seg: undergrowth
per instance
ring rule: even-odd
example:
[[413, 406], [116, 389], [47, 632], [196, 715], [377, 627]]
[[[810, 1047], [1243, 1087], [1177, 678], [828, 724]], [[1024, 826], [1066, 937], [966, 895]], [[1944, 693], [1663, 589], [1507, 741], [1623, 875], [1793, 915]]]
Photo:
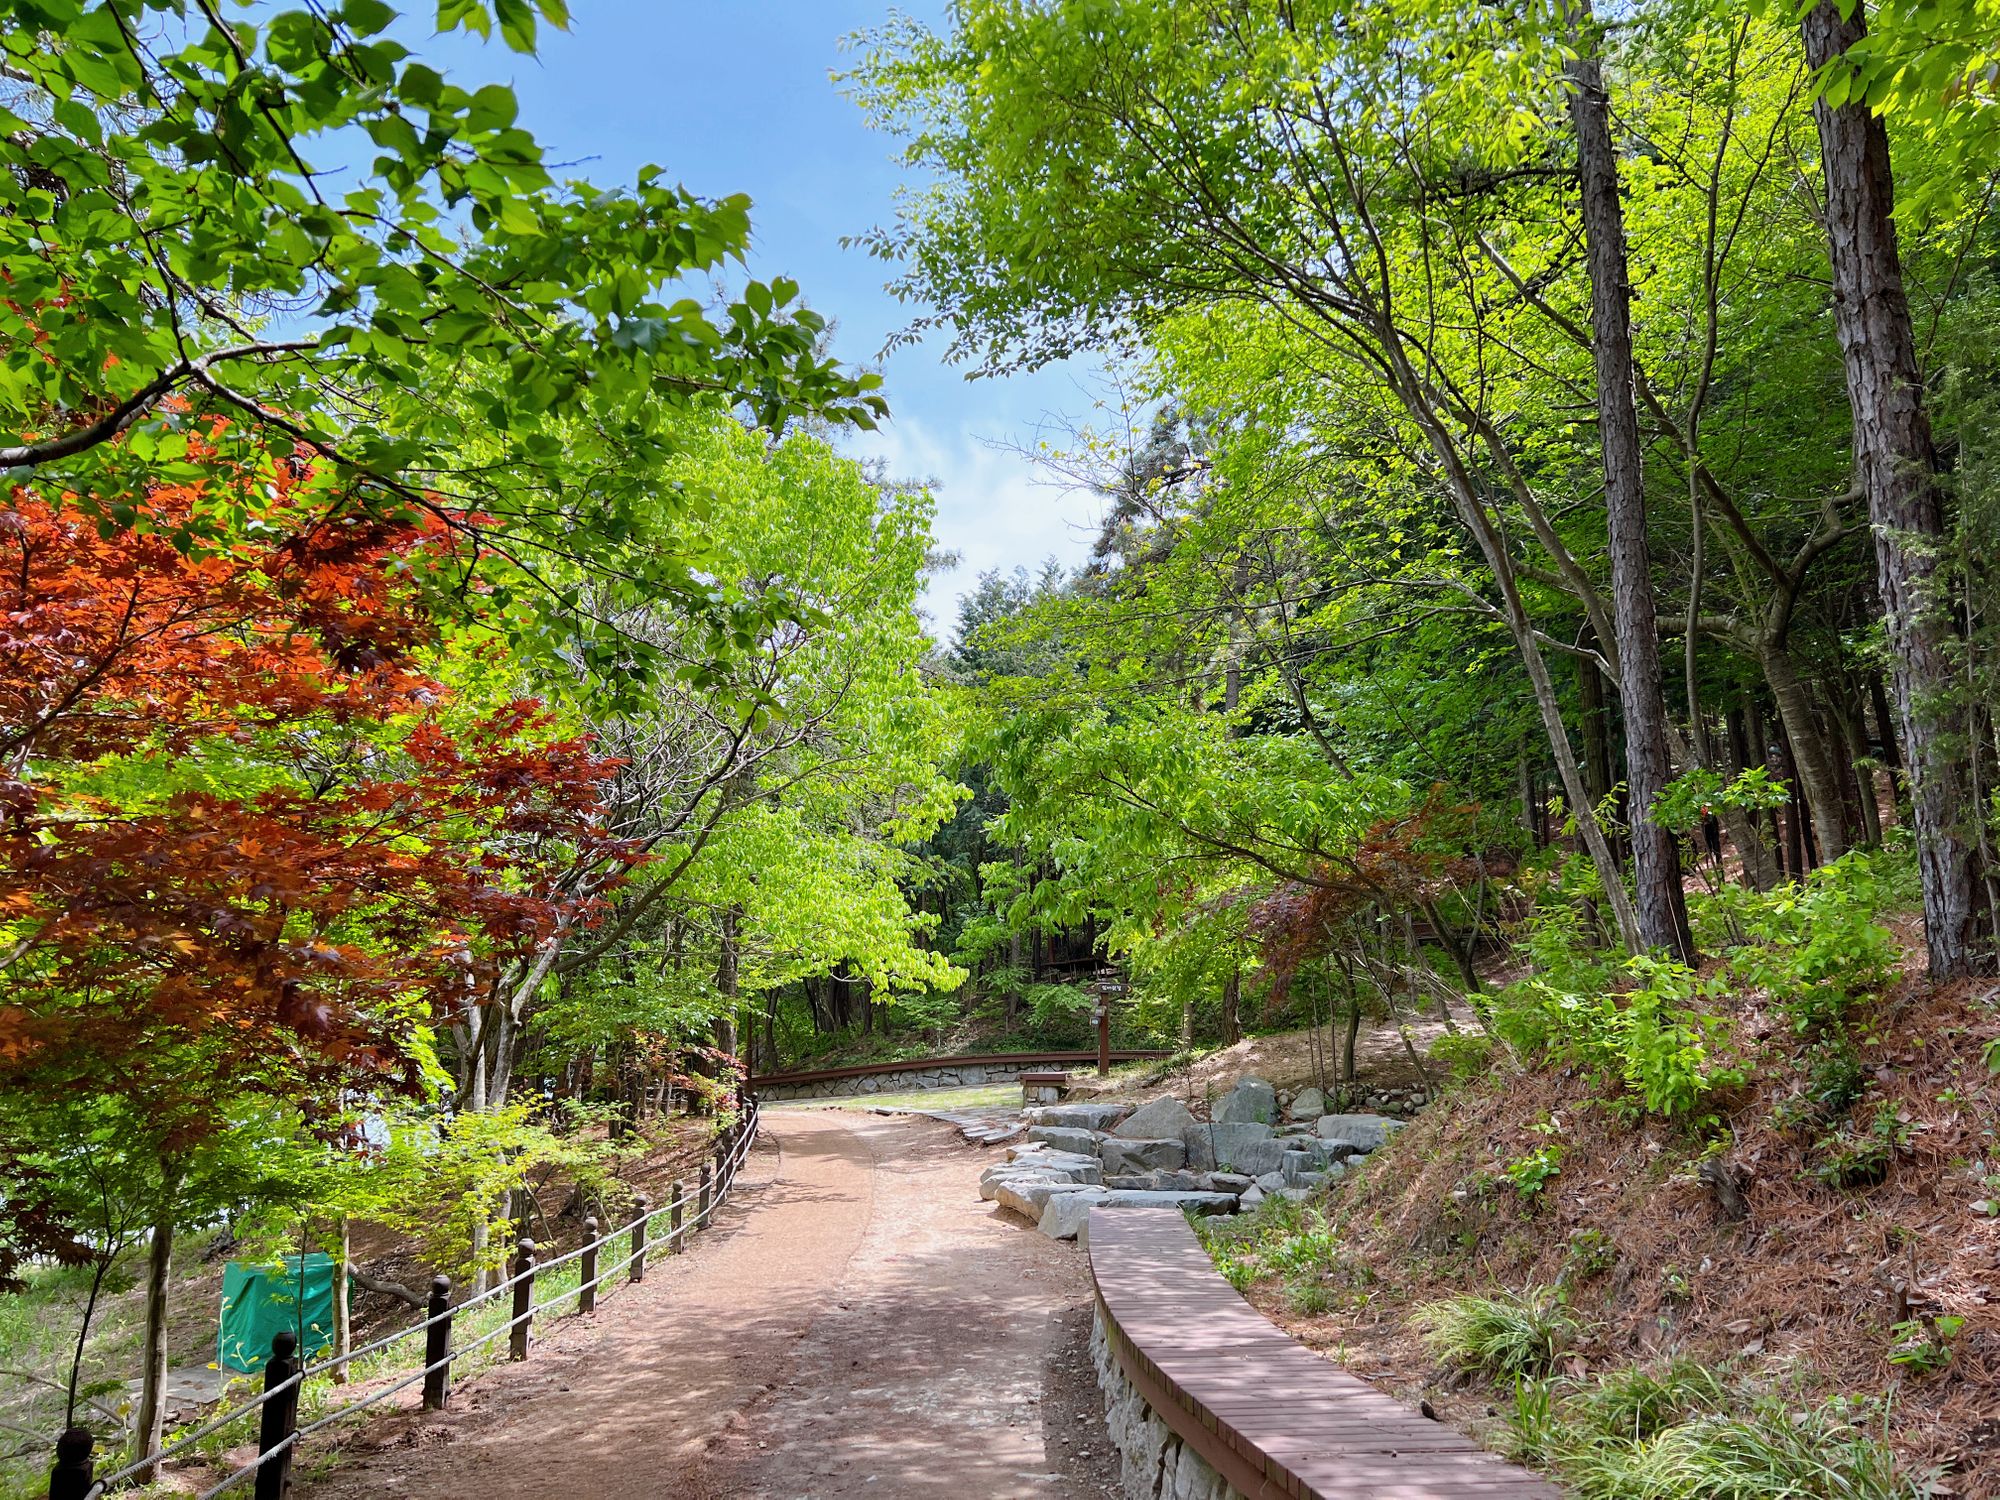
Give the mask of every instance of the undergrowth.
[[1885, 1409], [1838, 1401], [1814, 1404], [1727, 1381], [1713, 1368], [1683, 1357], [1655, 1366], [1628, 1366], [1582, 1382], [1517, 1378], [1501, 1444], [1509, 1456], [1551, 1471], [1583, 1500], [1915, 1500], [1934, 1492], [1930, 1476], [1911, 1476], [1901, 1468], [1883, 1433]]

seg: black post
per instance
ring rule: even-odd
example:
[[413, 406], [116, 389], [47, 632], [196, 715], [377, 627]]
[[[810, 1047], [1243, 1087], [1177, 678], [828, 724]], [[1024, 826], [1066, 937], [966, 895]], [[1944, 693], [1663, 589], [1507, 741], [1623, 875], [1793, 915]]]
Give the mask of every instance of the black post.
[[94, 1484], [94, 1437], [88, 1429], [79, 1426], [66, 1429], [56, 1442], [56, 1460], [50, 1474], [47, 1500], [83, 1500]]
[[597, 1272], [599, 1221], [592, 1215], [583, 1221], [586, 1240], [580, 1259], [581, 1288], [579, 1294], [579, 1313], [590, 1313], [594, 1311], [597, 1289]]
[[260, 1459], [254, 1485], [254, 1500], [282, 1500], [290, 1487], [290, 1471], [295, 1447], [287, 1441], [295, 1431], [299, 1397], [299, 1383], [293, 1380], [301, 1368], [296, 1356], [297, 1337], [291, 1330], [282, 1330], [273, 1336], [271, 1356], [266, 1365], [264, 1389], [268, 1393], [291, 1382], [287, 1388], [263, 1403], [260, 1415], [259, 1448]]
[[530, 1326], [529, 1310], [532, 1304], [535, 1262], [535, 1243], [531, 1238], [523, 1237], [517, 1243], [517, 1252], [512, 1268], [516, 1280], [513, 1290], [513, 1318], [509, 1338], [509, 1358], [513, 1361], [522, 1361], [528, 1357]]
[[697, 1221], [697, 1229], [706, 1228], [711, 1204], [712, 1168], [710, 1162], [704, 1161], [700, 1170]]
[[634, 1201], [638, 1216], [633, 1225], [631, 1244], [633, 1258], [630, 1269], [630, 1281], [642, 1283], [644, 1276], [650, 1201], [643, 1195], [638, 1195]]
[[678, 1179], [672, 1183], [670, 1198], [670, 1234], [669, 1253], [681, 1253], [685, 1248], [681, 1234], [686, 1186]]
[[433, 1319], [426, 1331], [425, 1362], [427, 1372], [424, 1379], [422, 1405], [425, 1410], [443, 1410], [447, 1407], [449, 1391], [449, 1363], [453, 1317], [450, 1313], [451, 1282], [448, 1276], [440, 1274], [433, 1278], [426, 1315]]

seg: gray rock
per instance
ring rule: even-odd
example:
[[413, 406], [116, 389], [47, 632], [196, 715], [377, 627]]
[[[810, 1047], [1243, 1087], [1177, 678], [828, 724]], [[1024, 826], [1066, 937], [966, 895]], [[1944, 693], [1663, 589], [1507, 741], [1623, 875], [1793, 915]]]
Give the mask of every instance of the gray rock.
[[1195, 1124], [1185, 1136], [1189, 1164], [1199, 1170], [1229, 1170], [1252, 1176], [1276, 1169], [1281, 1165], [1283, 1145], [1274, 1140], [1271, 1126], [1254, 1122], [1224, 1122], [1213, 1125]]
[[1268, 1195], [1265, 1189], [1255, 1183], [1239, 1197], [1239, 1211], [1249, 1213], [1264, 1202]]
[[1272, 1171], [1261, 1175], [1255, 1179], [1255, 1184], [1262, 1192], [1266, 1194], [1278, 1191], [1286, 1185], [1282, 1171]]
[[1074, 1103], [1036, 1107], [1024, 1111], [1029, 1124], [1102, 1132], [1109, 1129], [1130, 1112], [1129, 1104], [1108, 1103]]
[[1304, 1202], [1310, 1197], [1310, 1189], [1304, 1188], [1291, 1188], [1280, 1189], [1278, 1196], [1293, 1202]]
[[1277, 1118], [1276, 1092], [1270, 1084], [1258, 1078], [1247, 1076], [1238, 1081], [1212, 1113], [1217, 1123], [1251, 1123], [1272, 1124]]
[[1107, 1173], [1143, 1172], [1158, 1169], [1178, 1169], [1187, 1162], [1187, 1146], [1181, 1139], [1127, 1140], [1108, 1136], [1099, 1145], [1099, 1156]]
[[1051, 1126], [1032, 1126], [1025, 1133], [1029, 1141], [1042, 1143], [1059, 1150], [1088, 1155], [1095, 1154], [1099, 1137], [1091, 1130]]
[[1056, 1150], [1043, 1143], [1029, 1142], [1007, 1147], [1006, 1158], [1009, 1163], [1030, 1163], [1041, 1166], [1080, 1167], [1096, 1166], [1100, 1162], [1095, 1154]]
[[1255, 1181], [1249, 1175], [1219, 1171], [1205, 1175], [1204, 1180], [1210, 1190], [1241, 1193]]
[[1153, 1190], [1156, 1185], [1153, 1180], [1154, 1174], [1108, 1176], [1104, 1179], [1103, 1186], [1115, 1190]]
[[1033, 1222], [1038, 1223], [1049, 1200], [1054, 1196], [1065, 1193], [1098, 1192], [1099, 1188], [1051, 1178], [1019, 1178], [1003, 1183], [996, 1194], [996, 1201], [1002, 1206], [1018, 1213]]
[[1228, 1190], [1215, 1187], [1208, 1176], [1185, 1171], [1157, 1169], [1148, 1173], [1140, 1182], [1145, 1190], [1177, 1192], [1219, 1192]]
[[1091, 1206], [1110, 1196], [1109, 1190], [1100, 1187], [1052, 1195], [1047, 1200], [1038, 1223], [1041, 1232], [1055, 1239], [1075, 1239], [1086, 1230]]
[[1179, 1191], [1117, 1190], [1101, 1188], [1086, 1188], [1049, 1196], [1038, 1227], [1051, 1237], [1061, 1239], [1075, 1238], [1083, 1245], [1087, 1245], [1090, 1208], [1169, 1207], [1206, 1215], [1235, 1213], [1238, 1199], [1232, 1194]]
[[1326, 1113], [1326, 1102], [1323, 1092], [1316, 1087], [1309, 1087], [1296, 1094], [1284, 1110], [1288, 1118], [1295, 1120], [1313, 1120]]
[[1300, 1151], [1285, 1151], [1280, 1170], [1286, 1186], [1312, 1186], [1323, 1180], [1324, 1159], [1318, 1152]]
[[1318, 1133], [1325, 1139], [1352, 1142], [1361, 1152], [1370, 1152], [1380, 1148], [1396, 1130], [1404, 1128], [1404, 1122], [1373, 1114], [1329, 1114], [1321, 1117], [1317, 1123]]
[[1110, 1132], [1112, 1136], [1123, 1139], [1150, 1140], [1172, 1137], [1184, 1137], [1187, 1129], [1195, 1123], [1193, 1116], [1181, 1102], [1171, 1096], [1162, 1096], [1143, 1105], [1122, 1121]]

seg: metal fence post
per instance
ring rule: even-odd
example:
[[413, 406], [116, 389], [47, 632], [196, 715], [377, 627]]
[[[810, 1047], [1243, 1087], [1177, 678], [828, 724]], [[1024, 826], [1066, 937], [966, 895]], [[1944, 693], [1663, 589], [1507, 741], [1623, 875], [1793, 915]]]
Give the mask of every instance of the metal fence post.
[[647, 1236], [649, 1217], [649, 1200], [643, 1195], [638, 1195], [634, 1201], [638, 1216], [633, 1225], [631, 1238], [632, 1260], [630, 1271], [630, 1280], [635, 1283], [644, 1281]]
[[528, 1357], [530, 1326], [529, 1310], [532, 1304], [535, 1262], [535, 1243], [530, 1237], [522, 1237], [518, 1242], [512, 1269], [516, 1279], [513, 1291], [513, 1317], [509, 1338], [509, 1358], [513, 1361], [522, 1361]]
[[66, 1429], [56, 1442], [56, 1460], [49, 1477], [48, 1500], [84, 1500], [94, 1483], [93, 1435], [88, 1429], [79, 1426]]
[[583, 1221], [586, 1240], [580, 1259], [579, 1313], [594, 1312], [597, 1290], [597, 1272], [599, 1221], [593, 1215]]
[[444, 1410], [448, 1404], [449, 1386], [449, 1363], [453, 1318], [450, 1308], [451, 1281], [447, 1275], [439, 1274], [432, 1279], [426, 1317], [433, 1319], [426, 1331], [425, 1356], [426, 1373], [423, 1385], [422, 1407], [426, 1410]]
[[670, 1197], [670, 1237], [669, 1252], [675, 1254], [682, 1253], [685, 1247], [681, 1233], [685, 1198], [685, 1185], [677, 1179], [672, 1183]]
[[[299, 1384], [295, 1382], [263, 1404], [260, 1415], [259, 1458], [253, 1493], [256, 1500], [282, 1500], [290, 1486], [290, 1472], [295, 1445], [287, 1443], [295, 1431], [299, 1397]], [[291, 1330], [282, 1330], [273, 1336], [271, 1356], [265, 1367], [265, 1392], [276, 1390], [298, 1374], [297, 1337]]]
[[697, 1216], [697, 1229], [706, 1228], [711, 1202], [712, 1164], [705, 1160], [701, 1167], [699, 1179], [699, 1192]]

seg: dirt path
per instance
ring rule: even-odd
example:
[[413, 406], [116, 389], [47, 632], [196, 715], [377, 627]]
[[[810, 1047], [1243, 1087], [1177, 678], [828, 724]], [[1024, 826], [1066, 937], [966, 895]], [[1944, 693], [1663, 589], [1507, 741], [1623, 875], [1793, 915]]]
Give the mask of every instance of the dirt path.
[[371, 1426], [323, 1481], [299, 1487], [300, 1500], [356, 1500], [379, 1496], [487, 1496], [526, 1500], [828, 1500], [838, 1497], [1083, 1497], [1115, 1493], [1115, 1464], [1104, 1439], [1087, 1354], [1087, 1282], [1080, 1255], [1028, 1230], [976, 1197], [979, 1156], [941, 1124], [836, 1111], [773, 1109], [732, 1202], [684, 1256], [653, 1266], [642, 1286], [619, 1288], [593, 1320], [566, 1322], [528, 1361], [465, 1384], [442, 1416], [398, 1415]]

